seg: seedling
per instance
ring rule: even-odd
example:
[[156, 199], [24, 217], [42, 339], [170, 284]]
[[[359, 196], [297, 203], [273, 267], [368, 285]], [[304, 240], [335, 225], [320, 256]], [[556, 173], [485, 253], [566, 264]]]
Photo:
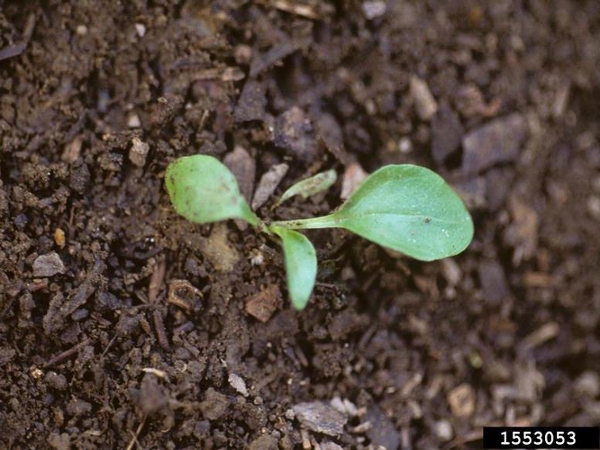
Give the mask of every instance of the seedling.
[[[472, 219], [461, 199], [441, 177], [427, 168], [413, 165], [387, 165], [372, 173], [338, 209], [327, 216], [286, 221], [274, 221], [267, 224], [253, 212], [241, 193], [235, 177], [223, 164], [213, 157], [204, 155], [181, 157], [169, 165], [166, 174], [166, 186], [171, 201], [177, 213], [194, 223], [203, 224], [230, 219], [241, 219], [270, 235], [276, 235], [282, 242], [289, 294], [292, 305], [298, 310], [302, 310], [308, 302], [316, 280], [317, 262], [315, 249], [306, 236], [294, 230], [300, 229], [345, 228], [375, 243], [422, 261], [430, 261], [453, 256], [465, 250], [472, 240], [474, 231]], [[305, 198], [330, 187], [335, 181], [335, 172], [328, 171], [300, 182], [286, 191], [277, 204], [296, 194]]]

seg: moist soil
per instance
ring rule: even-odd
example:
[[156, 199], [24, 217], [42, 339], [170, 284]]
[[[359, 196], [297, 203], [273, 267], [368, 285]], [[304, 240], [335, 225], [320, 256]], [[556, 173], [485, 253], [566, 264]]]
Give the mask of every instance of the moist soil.
[[[599, 3], [595, 1], [376, 1], [302, 2], [264, 0], [87, 2], [0, 0], [0, 447], [10, 449], [193, 449], [377, 449], [481, 448], [483, 425], [594, 425], [600, 422], [600, 296], [598, 220], [600, 216], [600, 112]], [[226, 161], [250, 201], [268, 170], [287, 171], [280, 182], [262, 181], [267, 194], [256, 213], [269, 220], [326, 214], [366, 174], [386, 164], [422, 164], [441, 174], [462, 196], [475, 219], [475, 239], [465, 252], [451, 259], [427, 263], [415, 261], [340, 230], [309, 231], [319, 255], [318, 282], [306, 310], [296, 313], [288, 300], [279, 244], [239, 222], [194, 226], [175, 214], [164, 188], [165, 167], [177, 157], [201, 153]], [[333, 168], [340, 174], [332, 189], [306, 200], [293, 199], [274, 209], [275, 197], [299, 179]]]

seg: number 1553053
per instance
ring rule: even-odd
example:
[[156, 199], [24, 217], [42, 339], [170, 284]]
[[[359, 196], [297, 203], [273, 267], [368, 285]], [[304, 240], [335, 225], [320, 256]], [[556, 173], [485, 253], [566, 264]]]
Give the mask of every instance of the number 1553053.
[[600, 449], [600, 427], [484, 427], [483, 440], [483, 448], [496, 448], [500, 449], [521, 448], [526, 449], [531, 448], [542, 449], [546, 448], [553, 449]]

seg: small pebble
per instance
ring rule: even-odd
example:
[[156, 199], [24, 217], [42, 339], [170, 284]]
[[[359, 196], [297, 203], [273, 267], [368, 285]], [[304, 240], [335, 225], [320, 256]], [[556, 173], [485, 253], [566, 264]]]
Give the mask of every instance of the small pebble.
[[33, 264], [33, 277], [38, 278], [50, 277], [58, 274], [63, 274], [66, 270], [64, 265], [58, 254], [55, 252], [50, 252], [50, 253], [43, 255], [38, 256], [35, 260]]
[[453, 430], [451, 425], [449, 421], [445, 420], [441, 420], [436, 422], [434, 426], [436, 435], [444, 442], [450, 441], [453, 437]]
[[207, 389], [204, 400], [200, 403], [199, 408], [200, 411], [204, 417], [209, 420], [217, 420], [226, 413], [230, 405], [230, 401], [227, 396], [215, 390], [212, 387]]
[[277, 438], [273, 436], [266, 433], [261, 435], [249, 444], [248, 450], [278, 450], [278, 442]]
[[141, 127], [141, 121], [139, 117], [136, 113], [130, 113], [127, 119], [127, 124], [128, 128], [137, 128]]
[[384, 15], [387, 9], [386, 1], [377, 0], [372, 1], [367, 1], [363, 2], [362, 7], [365, 17], [369, 20], [371, 20]]
[[400, 138], [398, 142], [398, 148], [399, 152], [403, 154], [407, 154], [411, 152], [413, 148], [412, 142], [411, 142], [410, 138], [405, 136], [405, 137]]
[[592, 399], [597, 397], [600, 392], [600, 376], [596, 373], [592, 371], [585, 372], [575, 381], [574, 386], [575, 391], [582, 395]]
[[456, 286], [460, 281], [462, 277], [462, 272], [459, 265], [452, 259], [446, 258], [441, 261], [442, 268], [442, 272], [448, 283], [452, 286]]
[[337, 436], [342, 434], [347, 420], [346, 416], [339, 412], [332, 406], [327, 403], [318, 401], [307, 403], [299, 403], [293, 407], [293, 412], [300, 423], [309, 430], [331, 436]]
[[460, 121], [458, 114], [453, 111], [447, 104], [442, 104], [438, 111], [434, 116], [432, 120], [432, 154], [436, 163], [441, 164], [454, 152], [459, 148], [462, 139], [465, 131]]
[[157, 412], [168, 404], [168, 398], [164, 390], [160, 385], [156, 377], [150, 374], [145, 374], [141, 382], [139, 401], [137, 405], [142, 411], [145, 414], [151, 415]]
[[343, 414], [345, 414], [345, 406], [341, 398], [336, 396], [330, 401], [330, 405], [336, 409], [338, 411]]
[[600, 197], [596, 196], [589, 196], [587, 200], [587, 209], [590, 215], [595, 219], [600, 219]]
[[438, 106], [436, 101], [429, 89], [428, 85], [423, 81], [414, 75], [410, 80], [410, 94], [414, 102], [417, 113], [422, 120], [429, 121], [436, 113], [438, 109]]
[[342, 447], [335, 443], [330, 441], [326, 441], [321, 443], [320, 442], [320, 446], [321, 450], [343, 450], [343, 447]]
[[489, 168], [496, 164], [514, 161], [518, 157], [521, 146], [527, 135], [528, 129], [525, 119], [518, 112], [508, 116], [495, 119], [486, 124], [473, 129], [463, 137], [462, 144], [464, 149], [462, 167], [465, 172], [471, 174], [477, 173]]
[[143, 167], [145, 165], [147, 156], [150, 148], [148, 144], [142, 141], [138, 138], [132, 138], [132, 145], [129, 151], [129, 158], [131, 162], [135, 165], [139, 167]]
[[316, 145], [315, 132], [310, 118], [303, 110], [295, 106], [275, 118], [274, 142], [277, 146], [286, 150], [288, 154], [305, 163], [313, 161], [317, 153], [318, 146]]
[[61, 248], [61, 249], [64, 248], [66, 242], [65, 233], [61, 228], [56, 228], [54, 234], [54, 240], [57, 246]]
[[234, 56], [236, 63], [241, 64], [249, 64], [252, 58], [252, 49], [249, 45], [241, 44], [235, 47], [234, 52]]
[[387, 449], [395, 449], [400, 448], [401, 440], [401, 436], [392, 420], [388, 417], [384, 411], [375, 404], [372, 404], [363, 418], [363, 423], [369, 422], [372, 426], [366, 431], [366, 434], [374, 448], [378, 448], [383, 447]]
[[229, 384], [239, 393], [243, 395], [246, 398], [249, 394], [245, 381], [238, 375], [234, 373], [230, 373], [228, 379]]
[[146, 26], [140, 23], [136, 23], [134, 26], [139, 37], [144, 37], [146, 32]]
[[61, 374], [57, 374], [55, 371], [50, 371], [45, 374], [45, 381], [51, 388], [59, 390], [64, 390], [68, 385], [68, 383], [65, 376]]
[[347, 399], [344, 399], [343, 402], [347, 415], [352, 416], [350, 417], [355, 417], [359, 415], [359, 413], [358, 409], [354, 403]]

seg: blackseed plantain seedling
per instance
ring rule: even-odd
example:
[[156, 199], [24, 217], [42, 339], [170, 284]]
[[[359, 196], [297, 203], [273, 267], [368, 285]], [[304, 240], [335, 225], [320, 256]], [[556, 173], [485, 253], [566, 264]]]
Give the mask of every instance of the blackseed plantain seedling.
[[[306, 236], [296, 231], [297, 229], [344, 228], [375, 243], [422, 261], [430, 261], [456, 255], [466, 249], [473, 237], [474, 229], [471, 217], [461, 199], [441, 177], [427, 168], [409, 164], [384, 166], [368, 176], [344, 203], [330, 214], [320, 217], [266, 223], [253, 212], [241, 193], [234, 175], [216, 158], [205, 155], [194, 155], [177, 159], [168, 166], [166, 173], [166, 186], [171, 201], [177, 213], [193, 223], [204, 224], [231, 219], [242, 219], [265, 233], [278, 236], [283, 248], [289, 295], [292, 305], [298, 310], [304, 309], [310, 297], [316, 280], [317, 262], [315, 249]], [[335, 181], [335, 171], [328, 171], [299, 182], [286, 191], [276, 205], [295, 195], [307, 197], [330, 187]]]

